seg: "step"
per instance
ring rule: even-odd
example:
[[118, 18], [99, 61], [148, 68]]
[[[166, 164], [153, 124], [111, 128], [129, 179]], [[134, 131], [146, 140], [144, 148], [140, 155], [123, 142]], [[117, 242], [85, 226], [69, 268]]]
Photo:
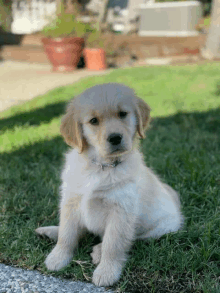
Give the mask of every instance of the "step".
[[0, 52], [1, 57], [5, 60], [14, 60], [31, 62], [35, 62], [45, 64], [49, 64], [49, 62], [45, 53], [43, 47], [39, 46], [29, 45], [19, 46], [21, 45], [5, 45], [7, 46], [3, 46]]
[[[115, 48], [120, 55], [116, 58], [119, 63], [127, 62], [130, 58], [131, 54], [135, 56], [139, 59], [159, 57], [168, 57], [177, 55], [181, 55], [187, 53], [193, 54], [197, 54], [199, 49], [204, 45], [205, 41], [205, 37], [203, 36], [187, 38], [146, 38], [135, 36], [131, 36], [129, 41], [128, 36], [120, 36], [116, 36], [115, 43]], [[45, 53], [42, 45], [40, 36], [36, 35], [24, 36], [20, 45], [5, 45], [0, 48], [0, 58], [7, 60], [12, 60], [32, 62], [46, 64], [50, 64]], [[123, 46], [118, 51], [119, 45]], [[186, 49], [188, 50], [186, 53]]]

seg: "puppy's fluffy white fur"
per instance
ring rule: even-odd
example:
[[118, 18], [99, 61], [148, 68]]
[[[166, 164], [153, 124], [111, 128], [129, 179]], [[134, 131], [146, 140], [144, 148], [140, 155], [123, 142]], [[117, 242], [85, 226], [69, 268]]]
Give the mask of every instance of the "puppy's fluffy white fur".
[[[150, 116], [150, 108], [145, 102], [137, 97], [132, 89], [126, 86], [115, 83], [96, 85], [87, 90], [70, 103], [61, 125], [61, 132], [67, 143], [74, 148], [66, 154], [66, 162], [62, 174], [61, 198], [60, 207], [60, 222], [59, 227], [54, 226], [37, 228], [36, 232], [42, 235], [46, 235], [57, 242], [56, 246], [48, 256], [45, 262], [48, 270], [59, 270], [68, 264], [71, 260], [79, 238], [85, 231], [89, 231], [101, 237], [101, 243], [93, 247], [92, 257], [93, 263], [98, 265], [93, 275], [93, 283], [100, 286], [111, 285], [119, 280], [122, 269], [126, 259], [126, 254], [135, 239], [146, 239], [150, 237], [157, 238], [167, 233], [176, 231], [181, 228], [183, 222], [178, 195], [171, 187], [161, 182], [159, 178], [145, 165], [142, 156], [137, 147], [137, 136], [144, 137], [144, 132], [148, 124]], [[120, 162], [116, 166], [110, 165], [116, 162]]]

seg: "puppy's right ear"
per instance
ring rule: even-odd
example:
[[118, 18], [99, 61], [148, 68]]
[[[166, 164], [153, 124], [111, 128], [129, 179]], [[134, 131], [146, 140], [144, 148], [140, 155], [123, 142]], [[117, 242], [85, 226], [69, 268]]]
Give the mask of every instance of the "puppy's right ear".
[[61, 125], [60, 129], [61, 133], [64, 138], [66, 143], [71, 146], [74, 147], [78, 148], [80, 153], [82, 153], [86, 147], [87, 145], [85, 138], [83, 136], [82, 131], [82, 127], [76, 116], [77, 116], [72, 105], [68, 107], [66, 115], [62, 118]]

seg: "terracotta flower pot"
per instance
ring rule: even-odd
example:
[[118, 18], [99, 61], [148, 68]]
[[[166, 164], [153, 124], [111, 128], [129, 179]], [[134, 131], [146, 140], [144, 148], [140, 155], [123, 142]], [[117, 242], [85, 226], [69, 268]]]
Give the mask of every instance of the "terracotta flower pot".
[[63, 72], [68, 71], [72, 71], [76, 68], [81, 56], [84, 44], [84, 39], [75, 37], [76, 38], [55, 38], [57, 39], [49, 38], [42, 38], [43, 45], [48, 58], [52, 64], [53, 66], [53, 71], [59, 71]]
[[104, 50], [100, 48], [99, 49], [85, 48], [84, 51], [85, 62], [87, 67], [87, 69], [92, 70], [103, 70], [107, 68], [106, 61], [106, 54]]

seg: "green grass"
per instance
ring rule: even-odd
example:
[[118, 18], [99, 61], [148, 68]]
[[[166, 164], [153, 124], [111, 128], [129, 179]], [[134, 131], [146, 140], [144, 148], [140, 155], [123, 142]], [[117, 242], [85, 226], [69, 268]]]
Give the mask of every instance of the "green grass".
[[54, 245], [50, 240], [39, 238], [33, 231], [39, 226], [58, 224], [58, 210], [60, 175], [65, 151], [68, 149], [59, 133], [60, 120], [68, 100], [94, 84], [105, 82], [121, 82], [133, 87], [139, 96], [148, 102], [152, 109], [152, 122], [146, 138], [141, 143], [147, 165], [151, 167], [168, 183], [180, 193], [183, 213], [185, 217], [185, 225], [182, 231], [164, 236], [160, 239], [147, 242], [136, 241], [129, 254], [129, 258], [120, 280], [113, 288], [119, 292], [220, 292], [219, 278], [220, 272], [220, 97], [220, 74], [219, 63], [199, 66], [195, 65], [180, 67], [154, 67], [117, 70], [105, 76], [87, 78], [73, 85], [56, 89], [43, 96], [38, 97], [22, 105], [14, 107], [2, 113], [0, 126], [0, 262], [30, 269], [36, 269], [44, 273], [76, 280], [90, 281], [95, 266], [91, 263], [90, 253], [92, 245], [97, 244], [97, 239], [91, 234], [82, 240], [71, 264], [57, 273], [48, 273], [43, 262]]

